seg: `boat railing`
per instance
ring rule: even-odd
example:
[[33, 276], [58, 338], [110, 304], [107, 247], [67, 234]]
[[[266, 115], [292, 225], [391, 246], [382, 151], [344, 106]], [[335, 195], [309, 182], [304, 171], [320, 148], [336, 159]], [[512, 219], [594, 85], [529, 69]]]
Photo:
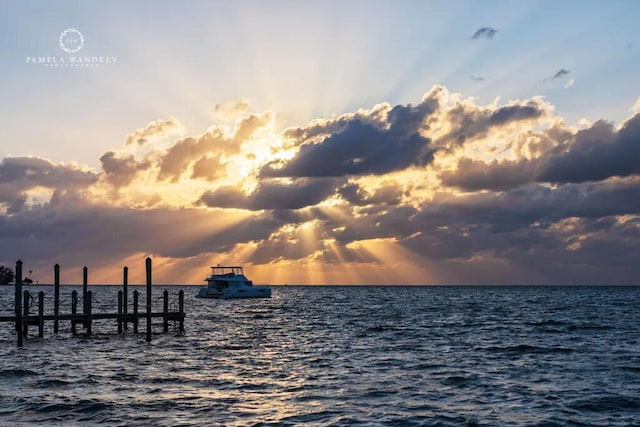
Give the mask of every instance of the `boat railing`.
[[243, 271], [243, 267], [239, 266], [223, 266], [218, 265], [218, 266], [211, 266], [212, 271], [212, 275], [221, 276], [231, 277], [239, 275], [244, 275]]

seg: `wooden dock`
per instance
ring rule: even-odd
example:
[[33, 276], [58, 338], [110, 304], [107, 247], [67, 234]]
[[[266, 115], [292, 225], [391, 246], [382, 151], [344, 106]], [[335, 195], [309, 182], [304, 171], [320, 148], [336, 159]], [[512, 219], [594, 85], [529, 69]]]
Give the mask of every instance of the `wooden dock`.
[[70, 321], [72, 334], [76, 335], [76, 327], [80, 325], [85, 328], [87, 337], [92, 335], [93, 321], [107, 319], [116, 320], [119, 334], [128, 329], [128, 325], [132, 324], [134, 333], [138, 333], [140, 320], [146, 320], [146, 341], [151, 341], [152, 333], [152, 318], [163, 318], [163, 332], [169, 332], [169, 321], [178, 322], [178, 333], [184, 333], [184, 290], [179, 290], [178, 295], [178, 311], [169, 311], [169, 292], [165, 289], [162, 296], [163, 302], [163, 311], [152, 312], [152, 263], [151, 258], [146, 258], [146, 308], [144, 312], [139, 310], [139, 294], [137, 290], [133, 292], [132, 312], [128, 312], [128, 267], [123, 268], [123, 289], [118, 292], [117, 312], [111, 313], [93, 313], [93, 292], [88, 290], [88, 267], [83, 267], [82, 312], [78, 314], [78, 293], [75, 289], [71, 295], [71, 313], [60, 314], [59, 307], [60, 268], [57, 263], [54, 267], [54, 314], [44, 314], [44, 291], [39, 291], [37, 300], [38, 314], [31, 314], [29, 310], [29, 301], [34, 299], [28, 290], [22, 291], [22, 261], [18, 260], [16, 264], [15, 277], [15, 312], [13, 316], [0, 316], [0, 322], [8, 322], [15, 323], [18, 346], [23, 346], [24, 340], [28, 335], [28, 326], [38, 326], [38, 337], [43, 337], [45, 321], [54, 321], [54, 334], [59, 333], [59, 321]]

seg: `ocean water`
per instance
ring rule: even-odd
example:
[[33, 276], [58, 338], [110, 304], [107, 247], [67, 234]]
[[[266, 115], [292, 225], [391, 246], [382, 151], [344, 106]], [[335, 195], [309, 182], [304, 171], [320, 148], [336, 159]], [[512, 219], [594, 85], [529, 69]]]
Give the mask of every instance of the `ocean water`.
[[[74, 425], [155, 426], [248, 425], [495, 426], [640, 426], [640, 287], [274, 287], [271, 300], [202, 300], [193, 298], [197, 288], [185, 286], [186, 335], [161, 334], [161, 325], [155, 323], [153, 341], [146, 344], [143, 333], [117, 335], [115, 321], [95, 321], [93, 337], [71, 336], [68, 322], [63, 322], [58, 336], [52, 335], [52, 324], [47, 324], [44, 338], [37, 338], [37, 328], [32, 328], [23, 348], [17, 348], [12, 323], [0, 324], [0, 425]], [[96, 311], [114, 311], [117, 287], [95, 287]], [[0, 315], [12, 314], [13, 287], [0, 287]], [[28, 287], [47, 292], [47, 311], [51, 311], [53, 287]], [[69, 295], [73, 287], [62, 287], [63, 311], [68, 311]], [[160, 287], [155, 287], [154, 304], [159, 305]], [[174, 299], [179, 287], [168, 287]]]

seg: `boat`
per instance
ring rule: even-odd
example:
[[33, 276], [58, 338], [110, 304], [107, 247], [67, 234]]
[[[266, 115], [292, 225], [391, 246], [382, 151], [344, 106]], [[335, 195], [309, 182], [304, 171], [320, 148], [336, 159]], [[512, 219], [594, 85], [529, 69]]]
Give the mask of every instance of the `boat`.
[[243, 267], [237, 266], [219, 266], [211, 267], [213, 273], [204, 280], [208, 283], [207, 287], [201, 288], [195, 296], [199, 298], [215, 298], [219, 299], [242, 298], [271, 298], [271, 291], [270, 287], [253, 285], [253, 282], [244, 275]]

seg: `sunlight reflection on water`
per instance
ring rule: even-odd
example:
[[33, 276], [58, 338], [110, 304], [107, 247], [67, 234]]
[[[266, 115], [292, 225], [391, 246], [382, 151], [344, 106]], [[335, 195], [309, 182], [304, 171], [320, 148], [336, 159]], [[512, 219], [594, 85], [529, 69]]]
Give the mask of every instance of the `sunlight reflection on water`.
[[[57, 338], [48, 324], [44, 339], [30, 337], [23, 349], [18, 349], [9, 323], [0, 325], [1, 358], [0, 377], [0, 425], [21, 422], [31, 425], [61, 423], [124, 425], [130, 424], [155, 425], [249, 425], [261, 422], [285, 425], [321, 425], [357, 423], [380, 425], [541, 424], [628, 425], [640, 423], [640, 335], [638, 331], [640, 288], [604, 288], [338, 287], [274, 287], [272, 299], [224, 301], [194, 299], [195, 288], [186, 287], [186, 335], [162, 334], [158, 323], [150, 345], [130, 331], [118, 337], [115, 324], [96, 322], [94, 338], [71, 337], [66, 323]], [[111, 310], [117, 287], [96, 288], [100, 310]], [[12, 289], [0, 289], [0, 307], [10, 306], [13, 296]], [[72, 289], [64, 287], [63, 302]]]

